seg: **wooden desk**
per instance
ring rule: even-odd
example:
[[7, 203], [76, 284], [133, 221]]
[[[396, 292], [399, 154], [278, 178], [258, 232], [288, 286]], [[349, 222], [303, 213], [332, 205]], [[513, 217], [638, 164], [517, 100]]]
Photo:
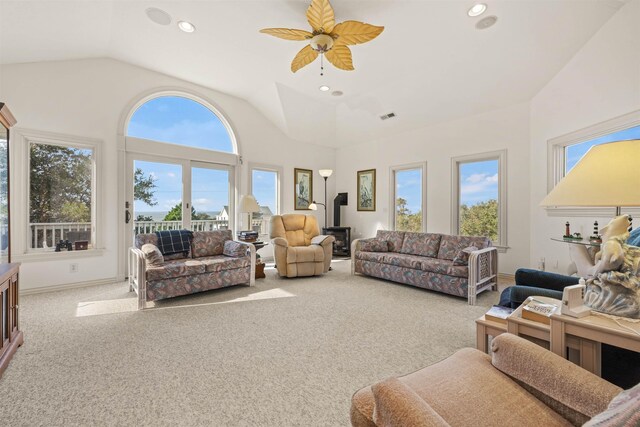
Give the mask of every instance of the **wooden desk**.
[[585, 369], [599, 376], [601, 375], [601, 344], [603, 343], [635, 351], [640, 353], [640, 324], [620, 321], [639, 333], [635, 333], [618, 325], [614, 320], [600, 316], [592, 315], [579, 319], [564, 315], [554, 314], [551, 318], [551, 351], [563, 357], [567, 358], [567, 347], [572, 348], [572, 341], [578, 343], [580, 355], [578, 364]]

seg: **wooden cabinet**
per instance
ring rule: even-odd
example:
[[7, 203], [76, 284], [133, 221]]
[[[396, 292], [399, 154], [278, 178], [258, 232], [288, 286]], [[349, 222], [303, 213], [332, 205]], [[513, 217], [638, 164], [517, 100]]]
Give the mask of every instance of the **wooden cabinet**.
[[0, 264], [0, 314], [1, 318], [0, 329], [0, 377], [8, 365], [10, 360], [18, 347], [22, 345], [24, 341], [23, 334], [19, 327], [19, 264], [14, 263]]

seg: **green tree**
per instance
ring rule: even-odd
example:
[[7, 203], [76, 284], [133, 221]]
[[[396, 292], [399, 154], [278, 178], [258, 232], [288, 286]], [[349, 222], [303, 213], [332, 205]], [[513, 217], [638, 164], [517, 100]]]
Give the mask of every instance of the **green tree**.
[[396, 230], [401, 231], [407, 231], [420, 232], [422, 229], [422, 214], [420, 210], [416, 213], [411, 213], [410, 209], [406, 207], [407, 201], [403, 198], [398, 198], [396, 201]]
[[92, 173], [93, 163], [91, 150], [44, 144], [30, 144], [30, 223], [82, 222], [89, 222], [91, 218], [91, 201]]
[[153, 217], [149, 216], [138, 214], [135, 221], [153, 221]]
[[[165, 221], [177, 221], [182, 220], [182, 202], [180, 202], [171, 209], [163, 219]], [[191, 210], [191, 220], [201, 220], [212, 219], [211, 216], [206, 213], [197, 213], [192, 205]]]
[[156, 178], [151, 175], [145, 177], [142, 168], [136, 168], [134, 175], [134, 199], [142, 201], [146, 204], [150, 206], [154, 206], [158, 204], [158, 203], [154, 196], [155, 192], [156, 184], [155, 185]]
[[479, 236], [488, 236], [492, 241], [497, 241], [498, 235], [498, 202], [494, 198], [485, 202], [481, 202], [471, 206], [464, 204], [460, 206], [460, 234], [464, 235]]

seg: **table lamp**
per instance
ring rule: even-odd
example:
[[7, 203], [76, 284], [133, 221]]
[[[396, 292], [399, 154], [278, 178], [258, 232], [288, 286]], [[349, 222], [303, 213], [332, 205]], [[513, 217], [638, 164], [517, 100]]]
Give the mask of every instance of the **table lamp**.
[[[640, 140], [626, 140], [593, 146], [540, 203], [543, 206], [582, 207], [615, 207], [617, 217], [621, 212], [621, 207], [640, 206]], [[597, 311], [627, 317], [640, 317], [640, 279], [636, 272], [630, 271], [623, 265], [615, 271], [619, 284], [610, 282], [606, 275], [609, 271], [605, 270], [588, 281], [585, 302]], [[640, 257], [640, 250], [636, 256], [634, 249], [625, 245], [620, 245], [626, 252], [626, 257]], [[608, 243], [603, 241], [603, 248]]]
[[260, 212], [260, 208], [254, 196], [252, 195], [242, 195], [239, 202], [239, 210], [238, 208], [239, 213], [248, 213], [248, 230], [252, 230], [252, 214], [256, 212]]

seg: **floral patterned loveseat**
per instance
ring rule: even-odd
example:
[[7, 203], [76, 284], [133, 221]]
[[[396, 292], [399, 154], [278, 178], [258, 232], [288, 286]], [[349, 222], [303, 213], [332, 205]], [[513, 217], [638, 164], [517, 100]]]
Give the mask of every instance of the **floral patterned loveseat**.
[[255, 283], [255, 274], [256, 254], [255, 247], [251, 244], [232, 240], [232, 230], [194, 232], [190, 250], [188, 254], [165, 255], [162, 264], [152, 265], [141, 248], [146, 244], [158, 245], [157, 234], [138, 234], [135, 239], [135, 247], [130, 248], [129, 265], [129, 279], [130, 291], [135, 291], [138, 296], [138, 309], [145, 309], [147, 301], [153, 301], [241, 284], [247, 284], [252, 287]]
[[359, 239], [352, 241], [352, 274], [358, 273], [462, 297], [467, 297], [469, 305], [474, 305], [478, 293], [497, 285], [497, 249], [493, 247], [489, 238], [472, 236], [457, 236], [438, 234], [378, 230], [376, 238]]

